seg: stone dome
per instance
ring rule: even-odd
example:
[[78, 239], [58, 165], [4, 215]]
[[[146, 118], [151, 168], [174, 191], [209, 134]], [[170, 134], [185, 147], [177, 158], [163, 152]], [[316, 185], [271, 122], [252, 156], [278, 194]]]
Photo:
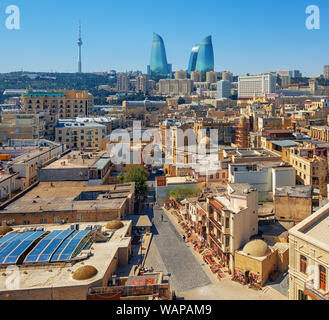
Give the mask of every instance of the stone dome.
[[116, 220], [112, 220], [114, 221], [111, 221], [106, 224], [106, 228], [112, 230], [117, 230], [123, 227], [125, 225], [120, 221]]
[[74, 280], [78, 280], [80, 281], [89, 279], [95, 276], [98, 272], [96, 268], [92, 266], [82, 266], [73, 273], [72, 277]]
[[249, 242], [244, 246], [243, 251], [245, 254], [250, 255], [256, 257], [262, 257], [267, 256], [270, 252], [270, 250], [266, 242], [262, 240], [254, 240]]
[[6, 226], [0, 226], [0, 235], [5, 235], [10, 232], [14, 230], [10, 227]]

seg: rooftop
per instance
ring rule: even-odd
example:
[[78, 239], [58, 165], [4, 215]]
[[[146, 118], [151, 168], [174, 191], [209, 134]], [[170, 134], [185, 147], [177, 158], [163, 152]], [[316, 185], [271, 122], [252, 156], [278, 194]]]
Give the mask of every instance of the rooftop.
[[[28, 213], [53, 212], [92, 210], [108, 210], [121, 208], [124, 204], [128, 196], [133, 192], [134, 188], [133, 184], [88, 186], [86, 186], [86, 182], [82, 181], [74, 182], [66, 181], [68, 182], [42, 182], [37, 186], [18, 199], [1, 210], [0, 213], [17, 213], [21, 214]], [[109, 195], [108, 198], [104, 196]]]
[[275, 195], [278, 197], [285, 197], [287, 196], [295, 198], [311, 198], [312, 196], [312, 186], [310, 186], [306, 185], [306, 186], [301, 185], [299, 186], [287, 186], [281, 187], [276, 189]]
[[[127, 246], [131, 239], [126, 237], [131, 224], [131, 221], [123, 221], [124, 227], [115, 231], [107, 232], [108, 242], [95, 242], [92, 244], [92, 248], [86, 249], [86, 253], [90, 252], [92, 249], [92, 255], [86, 254], [84, 260], [79, 262], [62, 264], [60, 265], [36, 266], [19, 266], [20, 270], [25, 271], [20, 273], [20, 290], [29, 289], [47, 288], [51, 287], [55, 288], [57, 287], [80, 286], [89, 285], [101, 281], [105, 276], [109, 266], [113, 260], [118, 250], [122, 246]], [[72, 276], [75, 271], [85, 265], [93, 266], [98, 271], [96, 275], [90, 279], [77, 281], [73, 279]], [[67, 225], [62, 226], [56, 225], [48, 225], [44, 227], [46, 231], [51, 231], [66, 230], [70, 227]], [[0, 279], [0, 291], [7, 291], [6, 286], [7, 276], [2, 276]], [[90, 223], [80, 223], [80, 230], [85, 230]], [[101, 226], [104, 233], [106, 222], [97, 222], [97, 225]], [[19, 228], [15, 228], [14, 231], [22, 230], [23, 226]]]
[[104, 153], [106, 152], [89, 153], [77, 151], [72, 151], [67, 155], [52, 163], [45, 168], [46, 169], [81, 168], [87, 168], [92, 167], [103, 168], [105, 163], [106, 165], [110, 161], [109, 156]]

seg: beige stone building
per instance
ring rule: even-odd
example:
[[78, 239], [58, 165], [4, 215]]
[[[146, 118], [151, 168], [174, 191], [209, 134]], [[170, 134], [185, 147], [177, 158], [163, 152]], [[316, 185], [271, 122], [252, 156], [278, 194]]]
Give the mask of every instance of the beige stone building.
[[327, 157], [315, 155], [314, 149], [306, 146], [307, 147], [300, 147], [290, 148], [290, 164], [296, 169], [297, 173], [297, 184], [310, 185], [314, 188], [320, 190], [320, 195], [326, 198], [327, 194], [328, 174], [328, 162]]
[[293, 222], [296, 223], [300, 222], [308, 217], [312, 214], [312, 186], [298, 186], [290, 187], [286, 186], [284, 187], [276, 188], [275, 192], [274, 201], [274, 206], [275, 218], [279, 221]]
[[193, 80], [195, 82], [201, 82], [202, 80], [202, 73], [198, 71], [192, 71], [191, 74], [191, 80]]
[[60, 119], [68, 119], [93, 114], [94, 98], [88, 91], [65, 90], [53, 91], [31, 91], [26, 92], [21, 98], [21, 109], [27, 112], [38, 113], [48, 111], [50, 115], [58, 115]]
[[[19, 258], [17, 266], [20, 275], [19, 280], [19, 286], [9, 289], [6, 283], [8, 277], [2, 276], [0, 280], [0, 300], [87, 300], [90, 289], [97, 288], [107, 288], [112, 281], [112, 275], [114, 275], [118, 267], [127, 265], [132, 252], [131, 243], [132, 224], [131, 221], [123, 221], [114, 229], [109, 229], [110, 226], [105, 222], [97, 222], [91, 223], [79, 223], [79, 230], [70, 230], [76, 234], [84, 234], [86, 235], [78, 245], [72, 259], [57, 263], [51, 260], [44, 262], [39, 261], [32, 263], [26, 262], [30, 256], [28, 251], [23, 251]], [[64, 242], [65, 237], [64, 233], [68, 234], [71, 226], [54, 224], [39, 226], [40, 230], [39, 234], [43, 234], [44, 238], [39, 241], [32, 244], [32, 250], [38, 247], [42, 248], [43, 244], [42, 240], [46, 237], [50, 238], [52, 234], [61, 233]], [[56, 247], [53, 242], [53, 253], [50, 255], [51, 259], [61, 250], [61, 246]], [[25, 227], [21, 226], [14, 229], [13, 234], [18, 232], [23, 233], [27, 233]], [[2, 274], [8, 273], [7, 265], [1, 263], [0, 268]], [[70, 238], [66, 238], [68, 242]]]
[[5, 225], [10, 220], [12, 225], [26, 225], [53, 224], [83, 222], [109, 221], [118, 219], [121, 220], [127, 215], [133, 214], [134, 210], [134, 192], [135, 187], [134, 183], [115, 185], [86, 186], [86, 181], [61, 181], [57, 182], [42, 182], [31, 190], [14, 201], [1, 208], [0, 213], [0, 218], [1, 225]]
[[214, 251], [224, 264], [233, 273], [235, 266], [235, 251], [248, 242], [251, 237], [258, 234], [258, 191], [248, 184], [229, 184], [227, 194], [223, 196], [216, 196], [212, 198], [208, 198], [207, 203], [208, 208], [207, 213], [208, 222], [207, 225], [207, 242], [209, 247]]
[[173, 95], [171, 96], [179, 95], [188, 95], [192, 93], [193, 91], [193, 80], [187, 79], [182, 79], [178, 80], [174, 79], [161, 79], [159, 82], [159, 94], [164, 95]]
[[55, 140], [66, 145], [68, 149], [78, 150], [102, 150], [103, 146], [103, 139], [105, 138], [107, 129], [105, 125], [103, 125], [93, 122], [81, 122], [74, 120], [59, 120], [56, 126], [55, 131]]
[[289, 287], [289, 300], [329, 300], [329, 284], [328, 280], [329, 260], [329, 239], [328, 235], [329, 213], [329, 205], [327, 204], [312, 215], [298, 224], [293, 228], [289, 230], [289, 246], [290, 244], [289, 271], [290, 282]]
[[218, 75], [217, 72], [211, 71], [210, 71], [206, 73], [206, 82], [209, 82], [210, 84], [217, 83], [218, 79]]
[[31, 114], [26, 112], [16, 111], [1, 112], [0, 123], [0, 138], [1, 136], [0, 144], [7, 144], [10, 140], [15, 139], [39, 139], [45, 137], [45, 130], [46, 122], [45, 114], [41, 113], [39, 114]]
[[260, 239], [249, 241], [241, 250], [236, 251], [235, 256], [235, 268], [234, 279], [245, 284], [255, 284], [255, 285], [263, 288], [272, 272], [279, 271], [283, 273], [288, 270], [289, 256], [289, 247], [288, 243], [277, 243], [270, 247], [266, 242]]
[[176, 80], [180, 80], [187, 79], [187, 72], [184, 70], [179, 70], [175, 72], [175, 78]]

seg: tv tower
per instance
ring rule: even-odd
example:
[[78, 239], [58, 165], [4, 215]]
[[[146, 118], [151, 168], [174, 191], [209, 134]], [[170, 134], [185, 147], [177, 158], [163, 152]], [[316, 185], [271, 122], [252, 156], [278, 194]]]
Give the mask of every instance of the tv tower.
[[81, 49], [83, 44], [81, 36], [81, 24], [79, 21], [79, 37], [77, 42], [78, 46], [78, 73], [82, 73], [82, 66]]

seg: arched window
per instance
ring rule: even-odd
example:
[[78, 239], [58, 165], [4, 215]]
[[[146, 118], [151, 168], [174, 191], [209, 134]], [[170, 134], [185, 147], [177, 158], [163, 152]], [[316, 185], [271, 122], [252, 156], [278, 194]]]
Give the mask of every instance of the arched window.
[[303, 272], [301, 273], [306, 274], [307, 266], [307, 259], [306, 257], [301, 255], [300, 258], [300, 272]]

